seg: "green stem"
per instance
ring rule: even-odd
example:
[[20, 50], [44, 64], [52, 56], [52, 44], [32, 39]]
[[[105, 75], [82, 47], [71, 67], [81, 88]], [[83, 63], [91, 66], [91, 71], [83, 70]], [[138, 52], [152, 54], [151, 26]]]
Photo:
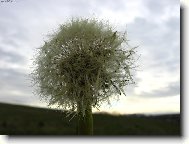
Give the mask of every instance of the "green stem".
[[78, 111], [79, 109], [78, 118], [78, 135], [93, 135], [93, 122], [92, 109], [91, 105], [88, 105], [85, 111], [85, 115], [83, 117], [83, 113], [82, 115], [80, 107], [78, 104]]

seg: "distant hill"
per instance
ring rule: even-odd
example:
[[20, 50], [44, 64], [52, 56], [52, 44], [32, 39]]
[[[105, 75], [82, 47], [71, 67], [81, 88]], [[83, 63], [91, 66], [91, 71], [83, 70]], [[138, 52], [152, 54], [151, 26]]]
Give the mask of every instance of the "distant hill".
[[[42, 108], [38, 108], [26, 106], [21, 106], [17, 105], [7, 104], [0, 103], [0, 135], [7, 135], [77, 135], [76, 133], [77, 125], [77, 121], [76, 117], [69, 121], [70, 118], [66, 118], [65, 112]], [[102, 135], [106, 136], [110, 135], [141, 136], [181, 136], [180, 114], [158, 115], [154, 116], [136, 115], [116, 115], [102, 114], [93, 114], [94, 122], [94, 135]]]

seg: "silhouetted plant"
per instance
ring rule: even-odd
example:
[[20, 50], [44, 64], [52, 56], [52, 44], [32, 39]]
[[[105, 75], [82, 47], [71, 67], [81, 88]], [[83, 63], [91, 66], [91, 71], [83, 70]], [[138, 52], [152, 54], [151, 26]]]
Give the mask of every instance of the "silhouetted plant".
[[93, 134], [93, 128], [92, 107], [99, 108], [102, 103], [107, 102], [109, 103], [111, 97], [118, 95], [125, 94], [123, 89], [126, 85], [134, 83], [131, 71], [134, 67], [135, 57], [134, 59], [135, 48], [129, 47], [126, 37], [126, 33], [120, 33], [114, 30], [108, 22], [100, 21], [96, 19], [84, 19], [76, 18], [60, 26], [59, 30], [50, 36], [49, 40], [45, 42], [44, 46], [40, 47], [34, 63], [36, 67], [33, 73], [33, 79], [38, 88], [37, 90], [41, 97], [48, 101], [49, 105], [57, 105], [65, 110], [69, 110], [70, 113], [75, 111], [78, 116], [78, 134]]

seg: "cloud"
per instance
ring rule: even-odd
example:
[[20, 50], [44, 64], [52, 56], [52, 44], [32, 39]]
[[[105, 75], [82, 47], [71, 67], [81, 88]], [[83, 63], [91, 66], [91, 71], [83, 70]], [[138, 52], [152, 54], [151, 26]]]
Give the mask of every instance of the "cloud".
[[157, 14], [159, 16], [165, 14], [167, 8], [168, 9], [174, 8], [179, 6], [177, 5], [181, 2], [178, 0], [169, 0], [158, 2], [160, 1], [146, 0], [146, 7], [149, 11], [150, 12]]
[[0, 86], [1, 84], [0, 91], [0, 101], [2, 102], [6, 102], [20, 104], [31, 104], [31, 102], [33, 102], [37, 101], [38, 97], [36, 96], [35, 98], [32, 94], [32, 88], [29, 80], [28, 79], [27, 74], [19, 72], [13, 69], [2, 69], [1, 67], [0, 72]]
[[24, 71], [22, 72], [18, 72], [17, 70], [11, 69], [2, 69], [1, 67], [0, 72], [0, 85], [1, 83], [0, 91], [6, 91], [10, 92], [12, 90], [16, 91], [14, 90], [20, 91], [26, 94], [31, 93], [30, 80], [29, 82], [28, 76]]
[[[133, 22], [129, 23], [127, 26], [128, 34], [128, 38], [130, 41], [131, 45], [139, 45], [138, 52], [141, 56], [139, 60], [139, 71], [136, 72], [136, 83], [137, 83], [136, 87], [132, 88], [130, 92], [130, 95], [153, 97], [157, 97], [179, 95], [180, 85], [179, 80], [180, 82], [180, 20], [179, 13], [180, 9], [178, 6], [178, 1], [175, 1], [169, 5], [168, 5], [163, 2], [145, 1], [144, 5], [145, 5], [148, 12], [144, 13], [145, 17], [136, 17]], [[178, 14], [174, 15], [170, 14], [167, 10], [171, 8], [175, 8], [174, 9]], [[160, 12], [152, 9], [156, 4], [158, 2], [157, 7], [160, 11]], [[166, 14], [166, 20], [161, 18]], [[154, 20], [156, 18], [160, 21]]]
[[143, 97], [152, 97], [150, 98], [157, 97], [155, 98], [159, 97], [163, 97], [176, 96], [180, 95], [180, 81], [178, 82], [170, 83], [168, 86], [160, 88], [159, 89], [153, 90], [150, 92], [144, 92], [144, 91], [142, 92], [138, 95], [136, 96]]
[[137, 43], [139, 46], [139, 50], [143, 57], [147, 59], [148, 58], [152, 60], [147, 62], [146, 61], [148, 68], [152, 66], [149, 64], [155, 64], [161, 61], [162, 63], [162, 61], [166, 62], [171, 60], [179, 62], [180, 54], [180, 26], [179, 22], [180, 18], [178, 17], [174, 17], [176, 18], [171, 18], [166, 21], [163, 25], [158, 23], [150, 22], [143, 18], [135, 18], [135, 22], [128, 24], [128, 32], [129, 40], [131, 40], [131, 43]]
[[0, 48], [0, 54], [1, 60], [0, 61], [4, 61], [12, 63], [15, 63], [24, 64], [25, 60], [25, 57], [15, 53], [11, 52], [7, 52], [2, 49], [4, 48]]
[[[175, 113], [179, 113], [180, 111], [180, 97], [176, 96], [166, 97], [146, 97], [148, 98], [140, 97], [135, 97], [134, 95], [129, 97], [124, 97], [120, 98], [119, 102], [115, 102], [111, 107], [108, 108], [110, 109], [114, 112], [122, 114], [134, 114], [139, 113], [144, 114], [158, 114]], [[102, 105], [101, 109], [99, 110], [103, 111], [107, 111], [107, 105]], [[98, 110], [95, 111], [99, 112]]]
[[160, 24], [162, 23], [171, 17], [175, 17], [175, 16], [179, 17], [180, 16], [180, 12], [177, 11], [180, 9], [180, 1], [178, 0], [168, 0], [164, 1], [162, 0], [160, 1], [146, 0], [144, 2], [143, 12], [143, 16], [141, 17], [146, 18], [147, 18], [148, 21], [152, 21]]
[[[95, 16], [102, 19], [108, 20], [116, 26], [116, 29], [124, 31], [126, 29], [128, 33], [128, 37], [130, 45], [135, 46], [139, 45], [138, 52], [141, 56], [138, 62], [140, 66], [139, 71], [135, 71], [137, 86], [129, 86], [126, 90], [127, 98], [135, 97], [135, 103], [141, 95], [141, 101], [140, 105], [142, 108], [142, 102], [150, 98], [157, 98], [168, 97], [173, 98], [173, 95], [179, 95], [180, 85], [179, 83], [180, 79], [180, 31], [180, 2], [177, 0], [161, 0], [157, 1], [149, 0], [139, 0], [135, 1], [125, 0], [97, 0], [93, 1], [81, 0], [76, 1], [74, 0], [55, 0], [41, 0], [39, 1], [31, 0], [25, 1], [16, 1], [9, 5], [2, 5], [0, 11], [0, 61], [0, 101], [12, 102], [24, 104], [33, 104], [40, 105], [38, 96], [34, 96], [32, 93], [33, 89], [30, 85], [27, 74], [31, 72], [30, 68], [35, 49], [43, 44], [43, 40], [47, 37], [45, 36], [55, 31], [59, 24], [63, 23], [73, 16], [74, 17], [80, 16], [87, 17]], [[154, 102], [152, 99], [151, 104], [152, 106]]]

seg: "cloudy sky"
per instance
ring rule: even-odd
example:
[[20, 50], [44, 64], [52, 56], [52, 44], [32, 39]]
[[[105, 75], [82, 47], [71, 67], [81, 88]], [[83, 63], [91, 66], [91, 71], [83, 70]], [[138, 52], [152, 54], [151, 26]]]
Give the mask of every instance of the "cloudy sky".
[[38, 96], [33, 94], [33, 88], [28, 76], [32, 69], [32, 58], [37, 48], [43, 45], [47, 35], [57, 30], [58, 26], [71, 18], [77, 16], [86, 18], [91, 17], [96, 17], [100, 19], [109, 20], [112, 25], [119, 31], [127, 31], [128, 37], [131, 46], [139, 46], [138, 52], [141, 56], [138, 62], [140, 66], [136, 72], [135, 78], [137, 85], [126, 88], [126, 92], [127, 96], [121, 96], [119, 101], [112, 101], [112, 106], [103, 105], [101, 111], [130, 114], [133, 113], [148, 113], [152, 114], [161, 113], [180, 113], [180, 0], [115, 0], [55, 0], [12, 0], [12, 2], [1, 2], [0, 5], [0, 102], [12, 103], [19, 104], [45, 107], [46, 105]]

